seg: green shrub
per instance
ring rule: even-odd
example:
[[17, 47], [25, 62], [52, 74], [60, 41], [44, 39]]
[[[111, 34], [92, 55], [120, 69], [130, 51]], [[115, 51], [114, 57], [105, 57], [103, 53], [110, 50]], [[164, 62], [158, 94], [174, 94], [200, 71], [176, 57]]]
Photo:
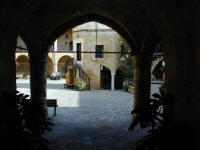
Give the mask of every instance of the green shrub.
[[86, 82], [81, 79], [79, 81], [75, 83], [75, 89], [78, 90], [86, 90], [87, 89], [87, 85]]
[[128, 92], [129, 86], [130, 85], [125, 85], [124, 87], [124, 91]]
[[38, 107], [32, 99], [28, 99], [29, 96], [27, 95], [22, 94], [18, 92], [11, 93], [7, 91], [3, 91], [0, 103], [0, 116], [1, 120], [0, 125], [0, 146], [1, 148], [5, 147], [5, 149], [12, 150], [25, 150], [23, 149], [32, 150], [41, 150], [39, 149], [47, 150], [48, 148], [48, 141], [43, 138], [42, 135], [45, 131], [49, 131], [51, 130], [50, 125], [54, 125], [48, 121], [46, 116], [45, 118], [40, 112], [41, 112]]

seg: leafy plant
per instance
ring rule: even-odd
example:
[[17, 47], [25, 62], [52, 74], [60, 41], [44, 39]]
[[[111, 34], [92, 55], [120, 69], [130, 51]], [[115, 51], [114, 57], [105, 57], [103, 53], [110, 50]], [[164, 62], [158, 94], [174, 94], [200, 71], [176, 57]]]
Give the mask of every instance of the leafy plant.
[[28, 99], [29, 96], [18, 92], [11, 93], [5, 90], [2, 94], [2, 98], [0, 102], [0, 116], [1, 120], [0, 125], [0, 146], [1, 148], [5, 147], [6, 149], [13, 150], [21, 150], [25, 149], [32, 150], [48, 149], [48, 141], [43, 138], [42, 135], [45, 131], [50, 131], [53, 124], [43, 115], [42, 116], [39, 109], [32, 99]]
[[195, 131], [190, 124], [186, 123], [179, 124], [181, 125], [174, 127], [166, 127], [165, 125], [161, 125], [159, 126], [155, 129], [150, 130], [146, 136], [141, 140], [137, 141], [136, 148], [136, 150], [153, 150], [157, 149], [158, 150], [162, 149], [163, 150], [175, 149], [190, 150], [188, 149], [194, 150], [194, 142], [197, 136]]
[[164, 92], [160, 91], [160, 95], [159, 93], [154, 93], [152, 96], [154, 97], [150, 99], [149, 102], [145, 108], [137, 108], [130, 113], [134, 116], [133, 117], [132, 122], [129, 128], [130, 131], [132, 131], [135, 129], [136, 125], [140, 124], [141, 129], [151, 127], [153, 130], [158, 124], [162, 124], [163, 122], [163, 109], [168, 106], [172, 104], [172, 99], [171, 94], [165, 94]]
[[125, 62], [121, 65], [120, 69], [122, 73], [122, 76], [123, 80], [129, 80], [129, 79], [134, 77], [134, 64], [133, 57], [129, 55], [129, 56], [126, 57]]
[[79, 79], [79, 81], [75, 83], [75, 89], [78, 90], [86, 90], [87, 89], [87, 85], [86, 82], [81, 79]]
[[[132, 79], [133, 81], [134, 73], [134, 61], [132, 56], [129, 55], [131, 54], [125, 54], [124, 59], [125, 57], [125, 60], [123, 64], [121, 65], [120, 69], [122, 73], [121, 76], [122, 80], [128, 80]], [[126, 43], [126, 41], [122, 41], [122, 46], [124, 47], [124, 51], [125, 53], [127, 52], [131, 52], [130, 46], [129, 48], [127, 41]]]
[[197, 136], [195, 131], [191, 125], [185, 122], [174, 127], [169, 127], [165, 124], [163, 116], [163, 111], [171, 106], [173, 102], [173, 98], [171, 94], [169, 93], [165, 94], [164, 90], [165, 88], [164, 84], [159, 88], [160, 94], [156, 93], [152, 95], [153, 97], [149, 102], [148, 106], [144, 109], [136, 109], [132, 111], [132, 115], [136, 115], [137, 117], [133, 119], [133, 120], [129, 128], [129, 130], [133, 131], [135, 129], [136, 125], [140, 124], [141, 129], [145, 128], [150, 127], [152, 128], [147, 132], [149, 133], [136, 143], [136, 150], [158, 150], [163, 149], [161, 150], [178, 149], [190, 149], [195, 150], [193, 141], [194, 142]]
[[125, 85], [124, 87], [124, 91], [128, 92], [129, 85]]

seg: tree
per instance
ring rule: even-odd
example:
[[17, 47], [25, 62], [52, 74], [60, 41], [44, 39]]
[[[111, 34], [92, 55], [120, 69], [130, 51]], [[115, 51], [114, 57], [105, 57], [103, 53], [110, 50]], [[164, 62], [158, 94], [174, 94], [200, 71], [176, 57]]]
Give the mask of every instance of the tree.
[[124, 59], [123, 63], [119, 69], [122, 71], [122, 77], [124, 81], [128, 81], [128, 84], [133, 84], [133, 81], [132, 83], [134, 76], [134, 64], [133, 57], [129, 54], [131, 51], [131, 50], [129, 46], [126, 41], [123, 40], [122, 45], [121, 44], [124, 53], [123, 57]]

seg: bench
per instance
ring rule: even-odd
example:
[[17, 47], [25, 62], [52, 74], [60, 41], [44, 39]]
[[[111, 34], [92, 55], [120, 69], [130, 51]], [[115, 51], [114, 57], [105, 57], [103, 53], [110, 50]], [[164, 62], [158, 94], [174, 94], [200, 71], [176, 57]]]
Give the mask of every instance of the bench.
[[54, 107], [54, 116], [56, 116], [56, 111], [57, 103], [57, 99], [47, 99], [47, 102], [46, 100], [47, 107]]

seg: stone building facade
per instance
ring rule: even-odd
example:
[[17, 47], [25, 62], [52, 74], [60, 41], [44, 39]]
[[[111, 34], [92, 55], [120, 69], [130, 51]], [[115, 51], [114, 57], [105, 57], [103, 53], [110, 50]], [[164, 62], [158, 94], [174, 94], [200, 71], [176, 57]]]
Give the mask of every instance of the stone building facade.
[[[81, 56], [77, 56], [79, 55], [78, 53], [74, 53], [74, 57], [77, 62], [83, 67], [83, 69], [88, 75], [91, 79], [91, 88], [99, 89], [101, 88], [106, 89], [110, 89], [114, 90], [115, 88], [115, 77], [116, 71], [121, 64], [121, 47], [122, 39], [120, 35], [112, 29], [102, 24], [94, 22], [90, 22], [76, 27], [73, 30], [73, 45], [74, 49], [73, 50], [77, 52], [78, 50], [78, 45], [81, 45], [81, 52], [82, 50]], [[103, 77], [108, 75], [108, 78]]]
[[[47, 75], [50, 76], [52, 72], [60, 72], [64, 78], [66, 75], [66, 63], [74, 59], [82, 68], [90, 78], [90, 89], [123, 89], [123, 82], [118, 80], [120, 75], [118, 69], [121, 66], [123, 59], [121, 55], [121, 47], [123, 39], [118, 33], [111, 28], [105, 25], [95, 22], [89, 22], [84, 24], [77, 26], [72, 29], [68, 30], [63, 34], [54, 42], [50, 48], [48, 55], [47, 64]], [[20, 50], [18, 49], [16, 56], [16, 62], [18, 62], [16, 68], [18, 76], [25, 76], [29, 75], [29, 62], [28, 55], [27, 51]], [[152, 62], [152, 66], [151, 70], [152, 74], [152, 79], [155, 79], [153, 72], [157, 65], [164, 57], [159, 57]], [[21, 38], [19, 36], [18, 41], [18, 47], [26, 49], [26, 46]], [[102, 53], [96, 53], [99, 46]]]
[[[121, 49], [122, 39], [120, 35], [115, 31], [109, 27], [99, 23], [95, 22], [89, 22], [76, 27], [66, 32], [62, 35], [54, 42], [50, 48], [48, 55], [47, 64], [47, 73], [48, 77], [52, 72], [61, 72], [63, 77], [65, 77], [66, 70], [65, 69], [66, 62], [69, 60], [75, 59], [76, 61], [82, 68], [90, 78], [90, 85], [91, 89], [110, 89], [115, 90], [115, 77], [116, 71], [121, 64]], [[25, 76], [29, 74], [29, 63], [28, 54], [26, 50], [26, 46], [23, 41], [19, 36], [18, 38], [18, 47], [16, 54], [16, 62], [18, 62], [17, 71], [17, 75], [21, 75]], [[97, 51], [96, 46], [102, 48], [102, 53], [94, 53]]]

